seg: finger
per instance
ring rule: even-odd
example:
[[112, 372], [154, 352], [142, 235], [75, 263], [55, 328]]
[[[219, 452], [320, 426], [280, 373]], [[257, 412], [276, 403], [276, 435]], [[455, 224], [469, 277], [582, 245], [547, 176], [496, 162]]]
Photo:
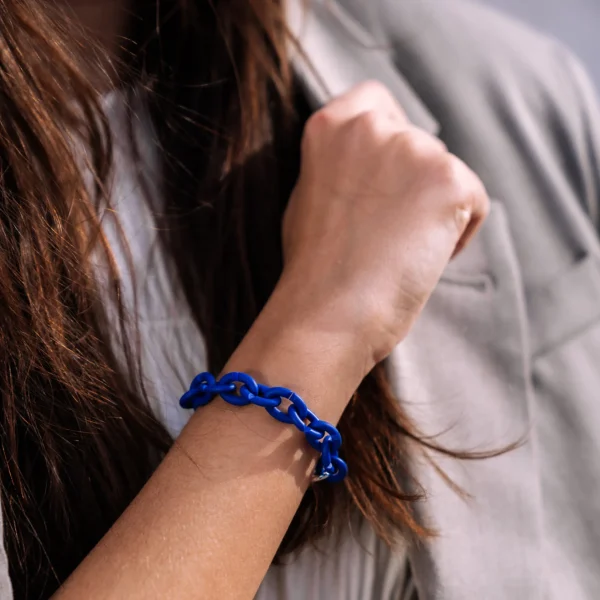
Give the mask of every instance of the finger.
[[432, 157], [439, 155], [448, 156], [448, 149], [445, 143], [437, 137], [413, 125], [409, 125], [400, 130], [395, 133], [395, 147], [398, 154], [398, 162], [405, 161], [409, 158], [416, 163], [420, 160], [431, 160]]
[[403, 126], [409, 126], [409, 121], [402, 108], [388, 89], [378, 81], [367, 81], [356, 86], [346, 93], [332, 100], [322, 111], [337, 119], [343, 121], [350, 120], [366, 112], [375, 112], [386, 115], [393, 122]]
[[489, 212], [489, 199], [487, 193], [483, 184], [477, 175], [462, 161], [456, 157], [452, 157], [455, 162], [454, 168], [457, 170], [457, 175], [463, 183], [464, 196], [465, 200], [456, 209], [456, 218], [458, 227], [461, 232], [460, 236], [456, 244], [452, 257], [458, 255], [470, 242], [476, 234]]

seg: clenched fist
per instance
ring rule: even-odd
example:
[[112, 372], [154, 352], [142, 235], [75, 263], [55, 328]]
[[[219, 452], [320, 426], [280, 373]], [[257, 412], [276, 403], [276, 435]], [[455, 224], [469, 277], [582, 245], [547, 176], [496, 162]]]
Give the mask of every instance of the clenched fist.
[[304, 319], [317, 318], [332, 328], [350, 328], [359, 333], [370, 348], [375, 363], [385, 357], [406, 334], [426, 302], [451, 257], [468, 243], [488, 211], [488, 199], [481, 181], [461, 160], [449, 153], [442, 142], [412, 125], [387, 89], [378, 83], [367, 82], [331, 102], [308, 120], [303, 137], [301, 172], [284, 218], [283, 233], [285, 267], [279, 285], [293, 291], [294, 302], [288, 308], [290, 315], [302, 311]]

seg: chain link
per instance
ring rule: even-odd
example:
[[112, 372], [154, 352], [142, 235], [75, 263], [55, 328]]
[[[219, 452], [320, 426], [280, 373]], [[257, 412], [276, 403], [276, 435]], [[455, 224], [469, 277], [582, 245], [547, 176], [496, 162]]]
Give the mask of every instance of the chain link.
[[[342, 439], [338, 429], [331, 424], [320, 420], [308, 408], [305, 402], [295, 392], [283, 387], [269, 387], [258, 383], [246, 373], [235, 372], [226, 374], [218, 381], [207, 371], [196, 376], [192, 382], [189, 389], [180, 399], [180, 404], [183, 408], [195, 410], [208, 404], [215, 396], [219, 396], [228, 403], [237, 406], [256, 405], [264, 408], [274, 418], [283, 423], [293, 425], [304, 434], [310, 446], [321, 454], [315, 470], [313, 481], [321, 481], [327, 479], [331, 482], [337, 482], [343, 480], [348, 471], [347, 465], [339, 456]], [[283, 399], [290, 403], [282, 407]]]

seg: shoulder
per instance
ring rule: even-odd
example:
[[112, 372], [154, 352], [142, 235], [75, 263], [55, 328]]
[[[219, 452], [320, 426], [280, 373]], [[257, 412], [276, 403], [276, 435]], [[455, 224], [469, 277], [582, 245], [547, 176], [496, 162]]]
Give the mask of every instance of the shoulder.
[[397, 65], [405, 76], [418, 86], [426, 87], [425, 83], [435, 84], [437, 92], [455, 89], [470, 91], [474, 88], [506, 91], [509, 86], [516, 87], [533, 102], [541, 100], [540, 94], [563, 101], [578, 100], [578, 93], [572, 86], [581, 69], [571, 54], [561, 43], [498, 11], [474, 0], [376, 0], [372, 3], [361, 0], [341, 0], [341, 4], [374, 35], [377, 40], [389, 46]]

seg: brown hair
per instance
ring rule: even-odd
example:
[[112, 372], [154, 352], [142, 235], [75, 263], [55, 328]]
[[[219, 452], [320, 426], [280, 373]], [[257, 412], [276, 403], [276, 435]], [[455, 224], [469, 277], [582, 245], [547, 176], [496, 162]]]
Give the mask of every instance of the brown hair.
[[[109, 342], [106, 312], [95, 282], [92, 255], [107, 264], [110, 297], [120, 307], [120, 280], [97, 217], [112, 163], [110, 135], [96, 92], [86, 79], [64, 17], [40, 0], [0, 0], [0, 295], [1, 493], [7, 551], [16, 598], [48, 597], [99, 540], [142, 486], [172, 441], [147, 404], [132, 343], [127, 341], [124, 311], [120, 311], [122, 354], [127, 358], [127, 369], [118, 361]], [[164, 0], [159, 3], [140, 0], [132, 18], [123, 94], [145, 90], [162, 150], [165, 180], [164, 243], [175, 263], [189, 303], [206, 339], [210, 370], [218, 372], [250, 326], [274, 287], [282, 268], [280, 221], [297, 173], [302, 120], [294, 109], [295, 89], [286, 54], [287, 32], [279, 0]], [[281, 548], [280, 556], [328, 531], [335, 519], [357, 508], [390, 544], [398, 532], [428, 533], [413, 518], [413, 503], [423, 496], [408, 467], [407, 441], [418, 437], [387, 384], [381, 364], [365, 378], [340, 421], [350, 474], [343, 486], [318, 485], [309, 489]], [[82, 154], [95, 184], [86, 187], [76, 146], [88, 149]]]

